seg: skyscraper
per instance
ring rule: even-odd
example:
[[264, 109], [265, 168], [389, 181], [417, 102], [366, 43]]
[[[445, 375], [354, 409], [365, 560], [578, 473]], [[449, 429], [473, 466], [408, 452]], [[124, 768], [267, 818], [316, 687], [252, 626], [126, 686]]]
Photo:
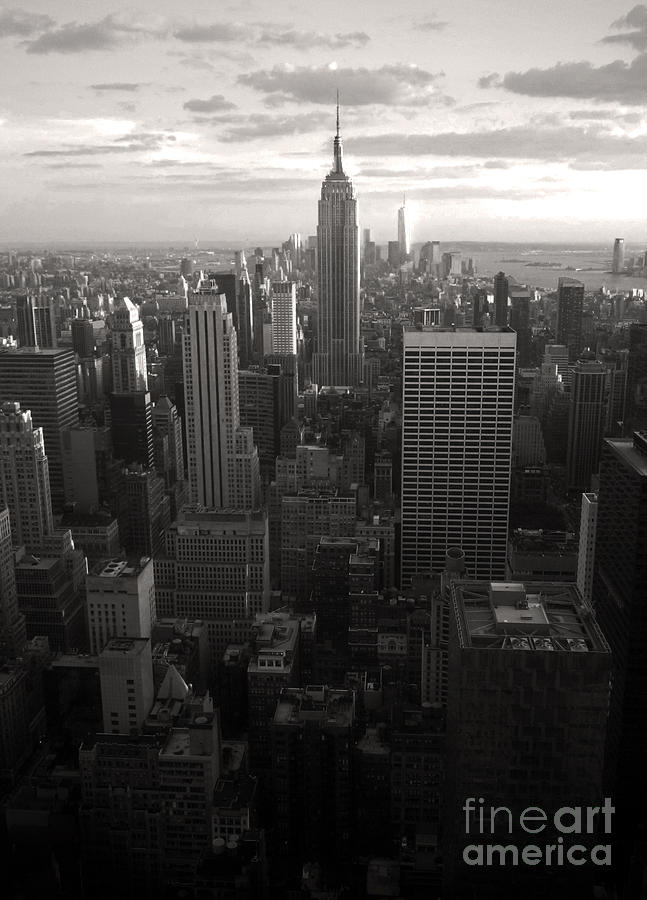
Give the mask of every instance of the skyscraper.
[[128, 393], [148, 390], [146, 355], [143, 332], [143, 324], [140, 320], [139, 310], [126, 296], [115, 301], [114, 310], [110, 322], [112, 341], [112, 389], [114, 393]]
[[627, 381], [624, 417], [624, 434], [630, 434], [637, 430], [647, 430], [647, 324], [631, 323], [629, 331], [629, 349], [627, 369]]
[[91, 654], [99, 654], [112, 637], [150, 638], [152, 626], [155, 622], [155, 592], [152, 559], [144, 557], [129, 561], [122, 559], [104, 560], [86, 578], [87, 609], [90, 650]]
[[505, 327], [508, 323], [508, 304], [509, 282], [504, 272], [499, 271], [494, 278], [494, 302], [495, 310], [494, 325], [501, 327]]
[[406, 215], [406, 198], [403, 196], [403, 205], [398, 210], [398, 243], [400, 255], [400, 259], [403, 263], [410, 252], [410, 235], [409, 226]]
[[292, 282], [272, 282], [271, 307], [272, 322], [271, 327], [272, 333], [271, 354], [296, 354], [297, 350], [296, 284]]
[[577, 582], [578, 590], [586, 603], [591, 603], [593, 594], [593, 583], [598, 506], [598, 494], [585, 492], [582, 496], [578, 556]]
[[511, 290], [510, 326], [517, 334], [517, 363], [519, 367], [524, 368], [530, 366], [530, 356], [532, 341], [532, 333], [530, 325], [530, 296], [528, 290]]
[[24, 347], [45, 348], [58, 348], [57, 339], [54, 300], [25, 295], [17, 298], [16, 311], [19, 345]]
[[318, 215], [317, 240], [317, 277], [319, 306], [317, 351], [313, 359], [313, 380], [320, 385], [358, 385], [362, 379], [363, 355], [360, 350], [360, 298], [359, 231], [357, 215], [357, 201], [353, 184], [343, 169], [342, 142], [339, 130], [339, 105], [337, 111], [337, 131], [334, 140], [334, 152], [333, 167], [322, 184]]
[[0, 506], [0, 660], [18, 657], [21, 653], [22, 649], [26, 642], [26, 633], [25, 618], [19, 611], [13, 561], [12, 536], [9, 509]]
[[7, 506], [10, 514], [13, 539], [16, 545], [24, 545], [29, 553], [41, 553], [45, 538], [53, 532], [53, 522], [50, 493], [48, 462], [44, 447], [43, 428], [33, 428], [30, 410], [21, 411], [19, 403], [4, 402], [0, 411], [0, 506]]
[[[568, 806], [599, 805], [602, 792], [605, 729], [608, 709], [611, 659], [607, 643], [588, 606], [583, 606], [574, 585], [546, 582], [524, 583], [489, 583], [456, 579], [451, 586], [448, 682], [447, 763], [445, 807], [445, 884], [447, 897], [477, 897], [486, 900], [518, 896], [544, 898], [554, 891], [557, 897], [590, 897], [599, 868], [586, 860], [585, 848], [604, 842], [586, 828], [560, 839], [561, 826], [552, 817], [568, 797]], [[503, 844], [520, 854], [530, 837], [519, 813], [531, 805], [540, 805], [548, 821], [537, 843], [556, 845], [576, 836], [583, 864], [560, 866], [536, 857], [532, 869], [504, 857], [507, 864], [490, 864], [490, 847]], [[488, 848], [488, 865], [471, 865], [463, 850], [470, 844]], [[498, 815], [491, 817], [490, 810], [498, 808]]]
[[647, 669], [644, 664], [647, 635], [647, 619], [645, 615], [645, 588], [647, 577], [647, 435], [635, 432], [632, 440], [606, 439], [602, 445], [593, 591], [593, 601], [599, 624], [611, 647], [613, 663], [607, 746], [607, 791], [613, 790], [618, 812], [616, 836], [633, 840], [640, 824], [646, 823], [647, 795], [644, 761], [647, 750]]
[[447, 549], [456, 546], [464, 551], [468, 576], [480, 578], [504, 578], [505, 569], [512, 439], [516, 334], [508, 328], [475, 329], [450, 327], [405, 331], [403, 338], [404, 372], [403, 376], [402, 501], [402, 588], [410, 585], [415, 574], [438, 573], [444, 570]]
[[22, 348], [18, 349], [0, 349], [0, 401], [18, 401], [23, 409], [31, 410], [33, 422], [36, 427], [42, 427], [48, 461], [52, 504], [55, 511], [63, 506], [65, 498], [62, 460], [61, 433], [64, 428], [78, 424], [78, 402], [75, 359], [73, 351], [66, 349], [48, 349]]
[[557, 343], [567, 346], [570, 361], [574, 362], [578, 357], [582, 349], [582, 320], [584, 293], [584, 283], [568, 277], [560, 277], [558, 283], [557, 320], [556, 332], [557, 338]]
[[237, 341], [231, 314], [227, 312], [226, 298], [219, 293], [216, 280], [202, 283], [189, 299], [189, 308], [185, 319], [184, 342], [184, 371], [188, 469], [191, 502], [210, 508], [256, 508], [260, 499], [260, 484], [258, 468], [258, 455], [254, 447], [251, 429], [240, 428]]
[[614, 244], [613, 252], [612, 269], [613, 274], [619, 274], [623, 272], [624, 268], [624, 239], [620, 238], [616, 238]]
[[574, 369], [571, 396], [570, 395], [567, 455], [567, 480], [569, 489], [589, 490], [592, 475], [598, 472], [604, 417], [604, 407], [607, 378], [606, 366], [597, 361], [579, 361]]

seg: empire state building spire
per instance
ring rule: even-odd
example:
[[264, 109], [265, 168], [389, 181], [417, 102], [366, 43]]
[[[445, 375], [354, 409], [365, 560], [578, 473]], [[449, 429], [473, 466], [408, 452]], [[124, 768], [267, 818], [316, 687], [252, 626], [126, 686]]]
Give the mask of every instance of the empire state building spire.
[[335, 174], [344, 175], [343, 169], [342, 152], [342, 143], [340, 133], [340, 118], [339, 113], [340, 109], [339, 98], [339, 92], [337, 89], [336, 120], [336, 134], [334, 140], [334, 157], [333, 168], [330, 174]]

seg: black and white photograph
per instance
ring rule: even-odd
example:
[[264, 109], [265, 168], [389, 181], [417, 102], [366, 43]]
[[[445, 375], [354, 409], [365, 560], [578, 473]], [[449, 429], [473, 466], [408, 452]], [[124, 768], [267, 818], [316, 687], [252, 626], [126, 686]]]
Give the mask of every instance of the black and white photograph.
[[647, 900], [647, 4], [615, 0], [358, 0], [227, 0], [183, 5], [167, 0], [7, 0], [0, 13], [0, 896], [9, 900]]

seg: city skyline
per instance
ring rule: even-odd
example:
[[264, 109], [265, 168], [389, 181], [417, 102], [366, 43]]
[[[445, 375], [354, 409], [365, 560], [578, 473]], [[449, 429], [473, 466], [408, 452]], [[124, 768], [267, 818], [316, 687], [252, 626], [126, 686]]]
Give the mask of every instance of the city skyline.
[[381, 243], [397, 235], [397, 208], [405, 192], [414, 244], [425, 240], [612, 240], [617, 232], [639, 244], [645, 231], [645, 219], [635, 208], [635, 180], [645, 164], [640, 141], [647, 128], [647, 99], [641, 81], [647, 61], [647, 7], [618, 1], [544, 5], [540, 19], [507, 0], [497, 3], [496, 17], [470, 0], [439, 0], [431, 11], [422, 0], [408, 0], [397, 17], [385, 2], [371, 3], [370, 14], [331, 0], [316, 10], [295, 8], [289, 2], [230, 4], [217, 15], [206, 11], [183, 15], [168, 0], [114, 8], [89, 0], [80, 11], [70, 0], [33, 1], [27, 9], [5, 8], [0, 14], [5, 89], [0, 114], [6, 192], [0, 241], [97, 240], [230, 240], [245, 244], [273, 239], [281, 220], [294, 232], [314, 233], [320, 172], [327, 166], [336, 90], [341, 91], [347, 171], [358, 189], [362, 222]]

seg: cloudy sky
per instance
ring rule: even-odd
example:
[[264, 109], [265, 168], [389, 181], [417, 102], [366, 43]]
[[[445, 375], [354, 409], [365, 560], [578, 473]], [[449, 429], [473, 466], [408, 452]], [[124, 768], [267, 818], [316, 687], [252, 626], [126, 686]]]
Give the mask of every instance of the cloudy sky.
[[631, 243], [647, 243], [647, 5], [631, 6], [619, 0], [438, 0], [358, 0], [285, 0], [181, 4], [170, 0], [143, 0], [135, 6], [114, 5], [111, 0], [28, 0], [24, 7], [0, 7], [0, 65], [1, 241], [154, 240], [274, 244], [292, 232], [314, 233], [320, 181], [330, 167], [337, 87], [341, 93], [345, 162], [358, 190], [361, 221], [379, 242], [395, 238], [397, 208], [404, 192], [414, 221], [414, 240], [612, 240], [617, 231]]

